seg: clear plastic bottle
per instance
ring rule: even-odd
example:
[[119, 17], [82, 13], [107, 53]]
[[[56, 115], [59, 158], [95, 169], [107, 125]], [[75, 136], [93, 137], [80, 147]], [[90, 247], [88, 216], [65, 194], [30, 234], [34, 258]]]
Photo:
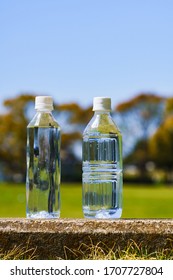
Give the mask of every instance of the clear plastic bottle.
[[122, 187], [123, 183], [122, 168], [122, 139], [121, 134], [114, 122], [110, 114], [111, 108], [111, 99], [107, 97], [94, 97], [93, 107], [94, 115], [84, 131], [83, 136], [83, 147], [82, 151], [83, 163], [82, 165], [83, 169], [82, 180], [83, 184], [82, 195], [83, 213], [86, 218], [105, 219], [120, 218], [122, 213]]
[[60, 215], [60, 177], [61, 173], [60, 168], [60, 127], [54, 118], [51, 111], [53, 110], [53, 101], [51, 96], [37, 96], [35, 100], [35, 109], [38, 111], [27, 127], [27, 164], [26, 187], [26, 214], [28, 218], [58, 218]]

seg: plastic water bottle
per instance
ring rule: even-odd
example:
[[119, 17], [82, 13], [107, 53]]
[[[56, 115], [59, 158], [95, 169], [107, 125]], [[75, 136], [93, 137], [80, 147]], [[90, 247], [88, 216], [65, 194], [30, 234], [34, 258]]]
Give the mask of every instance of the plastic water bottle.
[[60, 127], [54, 118], [51, 111], [53, 110], [53, 102], [52, 97], [48, 96], [37, 96], [35, 100], [35, 109], [38, 111], [27, 127], [27, 164], [26, 187], [26, 214], [28, 218], [58, 218], [60, 215], [60, 149]]
[[82, 154], [83, 160], [83, 169], [82, 180], [83, 184], [82, 195], [83, 213], [86, 218], [105, 219], [120, 218], [122, 213], [122, 187], [123, 183], [122, 168], [122, 138], [119, 130], [115, 124], [110, 114], [111, 108], [111, 99], [107, 97], [94, 97], [93, 107], [94, 115], [84, 131], [83, 136], [83, 150]]

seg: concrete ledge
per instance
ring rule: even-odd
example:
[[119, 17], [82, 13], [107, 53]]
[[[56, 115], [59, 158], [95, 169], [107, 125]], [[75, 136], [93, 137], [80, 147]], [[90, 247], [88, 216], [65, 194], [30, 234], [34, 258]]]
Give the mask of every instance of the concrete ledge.
[[[43, 259], [66, 258], [64, 249], [69, 248], [71, 250], [77, 250], [82, 243], [87, 245], [92, 244], [98, 244], [99, 242], [108, 248], [118, 248], [123, 249], [128, 246], [129, 241], [133, 241], [142, 246], [147, 247], [148, 251], [152, 252], [157, 250], [168, 249], [172, 246], [173, 248], [173, 219], [163, 219], [159, 220], [155, 219], [151, 220], [127, 219], [113, 220], [98, 220], [76, 219], [37, 220], [23, 219], [0, 219], [0, 250], [6, 252], [14, 248], [14, 246], [18, 246], [30, 248], [34, 248], [37, 259]], [[74, 258], [74, 254], [72, 253], [67, 257]]]

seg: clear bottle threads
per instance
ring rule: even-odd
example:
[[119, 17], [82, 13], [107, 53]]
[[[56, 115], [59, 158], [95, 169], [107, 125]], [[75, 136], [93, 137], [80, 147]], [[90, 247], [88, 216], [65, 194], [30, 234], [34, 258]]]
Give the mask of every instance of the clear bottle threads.
[[53, 105], [53, 101], [51, 96], [37, 96], [35, 100], [35, 109], [38, 111], [27, 127], [27, 163], [26, 186], [26, 214], [28, 218], [58, 218], [60, 215], [60, 178], [61, 174], [60, 147], [61, 136], [60, 127], [52, 115]]
[[123, 183], [122, 168], [122, 139], [121, 134], [110, 114], [111, 108], [111, 99], [107, 97], [94, 97], [93, 110], [95, 112], [93, 117], [85, 129], [83, 135], [82, 162], [82, 181], [83, 185], [82, 190], [82, 197], [83, 213], [86, 218], [107, 219], [116, 218], [120, 218], [122, 213], [122, 187]]

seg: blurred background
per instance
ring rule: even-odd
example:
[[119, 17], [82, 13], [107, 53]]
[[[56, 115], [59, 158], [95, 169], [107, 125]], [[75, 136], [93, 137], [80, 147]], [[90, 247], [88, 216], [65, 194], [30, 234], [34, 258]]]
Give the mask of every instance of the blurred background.
[[81, 184], [82, 132], [92, 116], [92, 101], [94, 96], [109, 96], [112, 100], [112, 116], [122, 133], [123, 137], [124, 191], [124, 208], [123, 217], [152, 218], [156, 217], [173, 218], [172, 204], [173, 200], [173, 53], [173, 2], [168, 0], [163, 1], [111, 0], [82, 0], [65, 1], [47, 0], [8, 0], [4, 1], [0, 0], [0, 152], [0, 217], [25, 217], [26, 136], [26, 127], [34, 114], [34, 99], [36, 95], [51, 95], [54, 100], [54, 115], [62, 129], [62, 144], [61, 148], [62, 168], [62, 217], [82, 217], [81, 202]]

